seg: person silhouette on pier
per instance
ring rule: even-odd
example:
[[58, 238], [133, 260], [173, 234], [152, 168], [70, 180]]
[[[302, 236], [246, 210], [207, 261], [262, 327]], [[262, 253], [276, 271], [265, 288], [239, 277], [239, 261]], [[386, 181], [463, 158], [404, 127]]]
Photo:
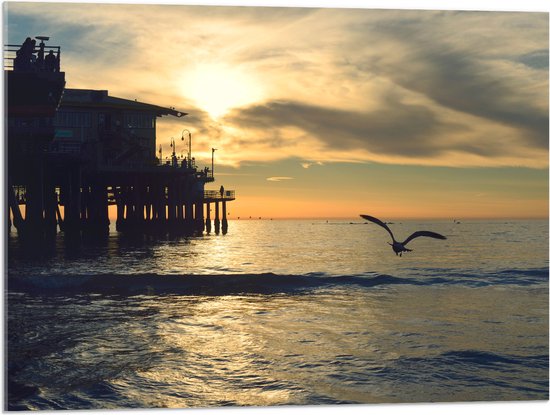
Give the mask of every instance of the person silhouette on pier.
[[220, 193], [222, 200], [224, 197], [224, 188], [223, 184], [220, 188]]
[[39, 45], [39, 49], [37, 55], [36, 66], [38, 71], [40, 71], [44, 70], [45, 66], [45, 45], [44, 41], [41, 41]]
[[45, 58], [45, 67], [46, 71], [50, 72], [54, 72], [56, 69], [57, 63], [57, 59], [52, 50], [50, 50], [48, 54]]
[[20, 49], [16, 51], [16, 57], [14, 60], [14, 70], [18, 71], [20, 70], [27, 71], [31, 70], [33, 66], [31, 62], [33, 55], [34, 50], [36, 41], [32, 39], [28, 36], [20, 48]]

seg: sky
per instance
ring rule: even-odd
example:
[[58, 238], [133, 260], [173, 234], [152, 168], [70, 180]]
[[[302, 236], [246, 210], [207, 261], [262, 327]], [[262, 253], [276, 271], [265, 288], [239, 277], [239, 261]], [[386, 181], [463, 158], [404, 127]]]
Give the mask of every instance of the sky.
[[229, 218], [357, 218], [362, 212], [383, 218], [548, 218], [548, 86], [549, 13], [544, 12], [366, 9], [351, 8], [190, 6], [186, 5], [35, 3], [7, 2], [4, 11], [4, 42], [19, 44], [28, 36], [49, 35], [49, 44], [62, 46], [62, 64], [68, 88], [107, 89], [110, 95], [175, 108], [190, 114], [182, 118], [164, 117], [157, 123], [157, 141], [168, 154], [171, 136], [175, 138], [177, 151], [183, 151], [182, 130], [187, 129], [193, 133], [193, 153], [200, 166], [211, 166], [211, 148], [216, 148], [214, 190], [223, 184], [226, 190], [236, 190], [237, 200], [229, 204]]

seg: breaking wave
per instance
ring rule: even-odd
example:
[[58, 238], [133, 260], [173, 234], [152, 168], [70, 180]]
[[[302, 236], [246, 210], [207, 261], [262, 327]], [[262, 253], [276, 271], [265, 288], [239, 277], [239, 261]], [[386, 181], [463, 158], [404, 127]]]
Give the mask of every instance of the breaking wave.
[[90, 292], [127, 295], [152, 294], [220, 295], [243, 294], [303, 293], [307, 291], [350, 287], [366, 288], [399, 285], [458, 285], [475, 286], [500, 285], [527, 285], [544, 284], [548, 282], [548, 269], [530, 269], [528, 270], [505, 270], [485, 274], [437, 272], [416, 273], [408, 277], [403, 277], [381, 274], [375, 274], [331, 276], [321, 273], [310, 273], [302, 275], [284, 275], [271, 273], [249, 274], [222, 274], [200, 275], [194, 274], [186, 275], [174, 274], [170, 275], [150, 273], [137, 274], [49, 275], [18, 275], [8, 277], [8, 289], [12, 292], [49, 293], [69, 293]]

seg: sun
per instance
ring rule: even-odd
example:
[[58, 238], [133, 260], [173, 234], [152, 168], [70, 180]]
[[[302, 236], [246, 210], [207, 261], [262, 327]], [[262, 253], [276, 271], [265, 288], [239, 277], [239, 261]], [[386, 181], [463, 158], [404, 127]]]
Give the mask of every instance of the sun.
[[245, 70], [238, 67], [225, 64], [198, 64], [194, 68], [189, 70], [184, 73], [182, 81], [182, 94], [187, 98], [191, 99], [201, 109], [207, 112], [214, 118], [218, 118], [227, 113], [230, 109], [238, 107], [245, 106], [258, 101], [262, 98], [262, 89], [254, 74], [246, 73]]

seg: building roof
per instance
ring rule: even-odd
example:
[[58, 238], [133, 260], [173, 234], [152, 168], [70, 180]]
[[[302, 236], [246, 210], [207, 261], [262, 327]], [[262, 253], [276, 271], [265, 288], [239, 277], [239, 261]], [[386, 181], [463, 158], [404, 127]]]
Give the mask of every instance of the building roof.
[[65, 88], [61, 102], [61, 107], [78, 107], [83, 106], [87, 107], [108, 108], [116, 108], [129, 110], [155, 112], [158, 117], [165, 115], [172, 115], [177, 117], [181, 117], [188, 114], [180, 111], [172, 107], [168, 108], [146, 103], [110, 96], [107, 90], [73, 89]]

